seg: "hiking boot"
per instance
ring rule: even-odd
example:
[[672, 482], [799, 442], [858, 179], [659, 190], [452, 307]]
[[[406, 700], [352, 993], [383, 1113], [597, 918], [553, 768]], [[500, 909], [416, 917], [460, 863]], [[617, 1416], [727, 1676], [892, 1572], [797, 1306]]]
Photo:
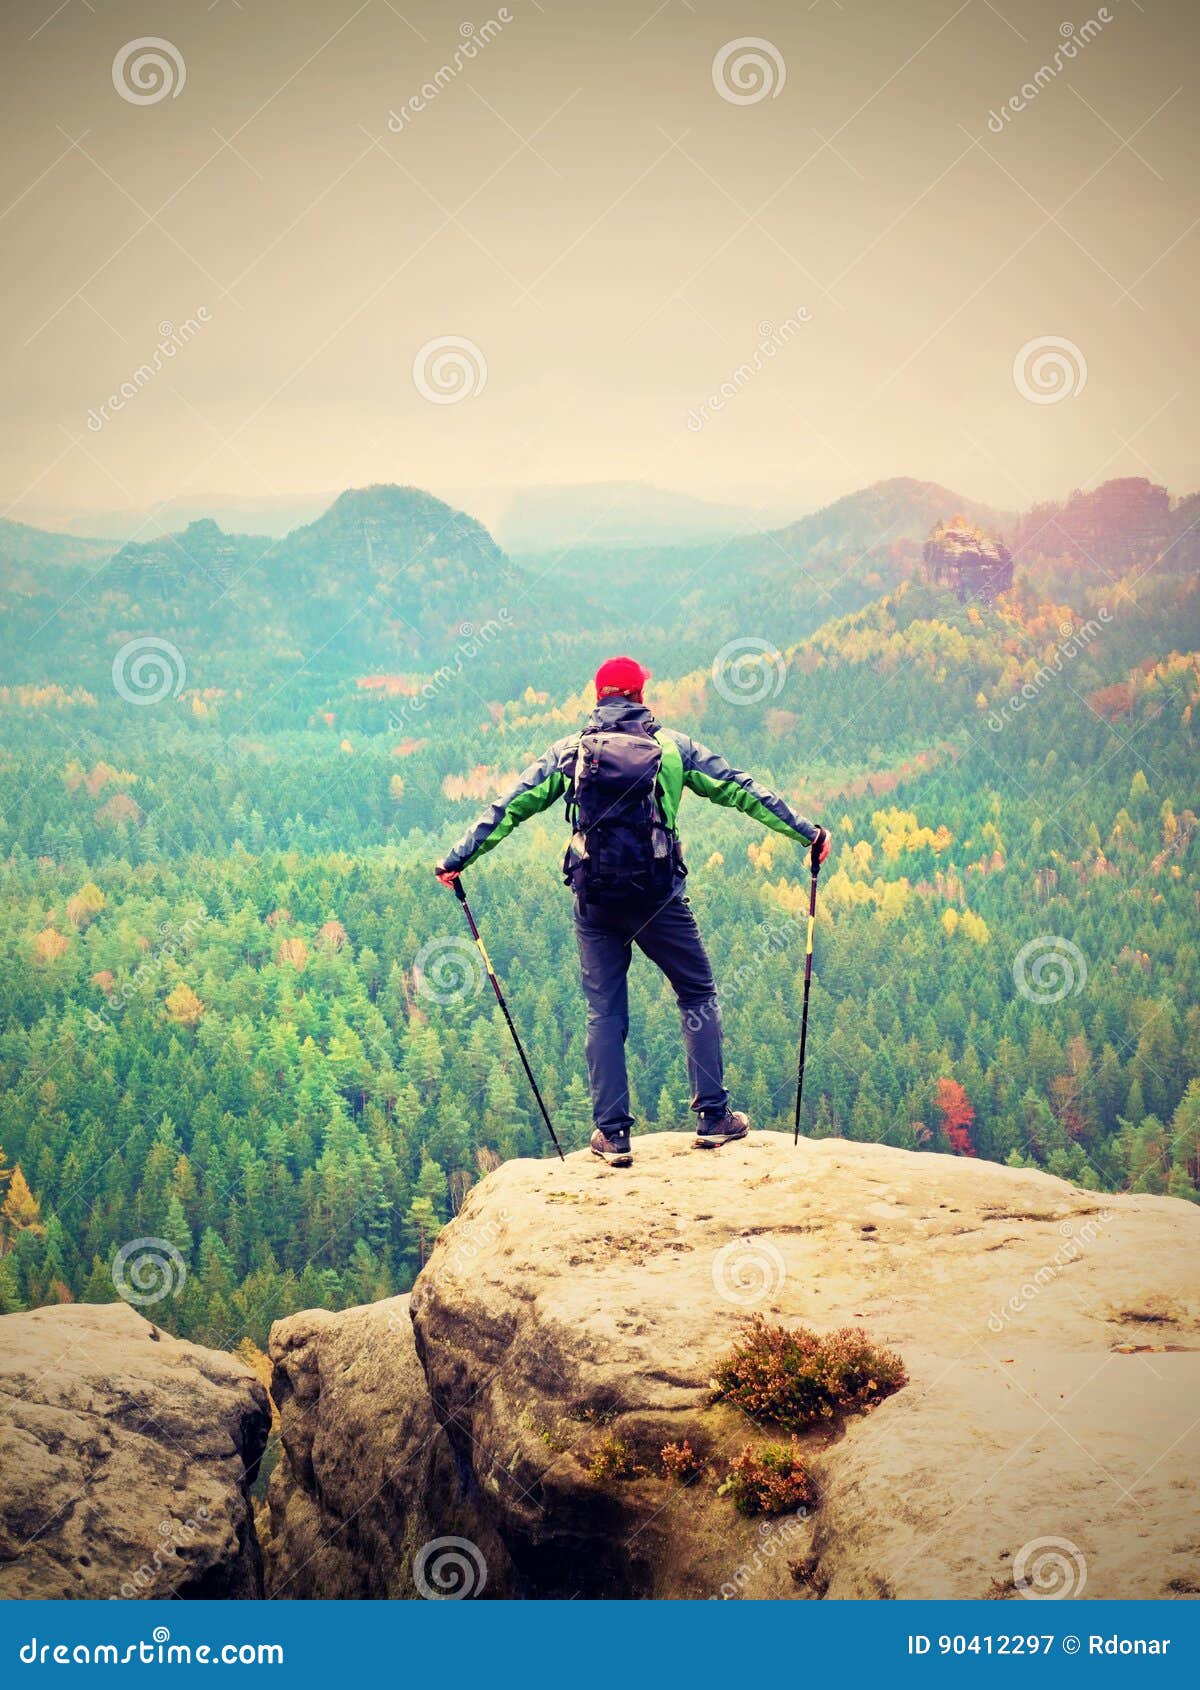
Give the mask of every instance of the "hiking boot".
[[726, 1112], [723, 1118], [700, 1118], [693, 1147], [711, 1149], [745, 1137], [749, 1131], [750, 1125], [747, 1115], [739, 1111]]
[[591, 1152], [612, 1167], [628, 1167], [633, 1163], [629, 1131], [624, 1131], [607, 1134], [597, 1127], [591, 1136], [590, 1145]]

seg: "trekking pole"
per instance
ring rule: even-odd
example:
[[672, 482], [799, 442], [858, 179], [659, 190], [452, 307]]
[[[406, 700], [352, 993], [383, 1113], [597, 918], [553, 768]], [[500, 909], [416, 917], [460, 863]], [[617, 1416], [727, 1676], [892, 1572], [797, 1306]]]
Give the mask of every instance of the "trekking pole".
[[453, 889], [462, 906], [473, 938], [483, 961], [497, 1001], [502, 1011], [528, 1080], [553, 1144], [561, 1160], [565, 1159], [548, 1112], [536, 1082], [501, 989], [499, 982], [469, 906], [460, 878], [453, 881]]
[[806, 947], [801, 1037], [798, 1063], [794, 1134], [794, 1145], [798, 1144], [801, 1115], [801, 1104], [805, 1065], [809, 1003], [810, 996], [818, 877], [820, 870], [819, 852], [824, 843], [825, 835], [822, 831], [812, 843], [810, 861], [811, 882]]

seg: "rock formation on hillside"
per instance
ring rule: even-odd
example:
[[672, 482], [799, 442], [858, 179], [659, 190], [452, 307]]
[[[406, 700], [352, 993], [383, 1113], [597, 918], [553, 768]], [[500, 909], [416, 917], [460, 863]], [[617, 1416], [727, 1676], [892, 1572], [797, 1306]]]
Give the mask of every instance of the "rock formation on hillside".
[[[488, 1176], [438, 1242], [410, 1300], [415, 1349], [409, 1351], [403, 1298], [337, 1315], [305, 1314], [276, 1325], [271, 1343], [285, 1454], [272, 1480], [268, 1588], [282, 1594], [702, 1597], [986, 1597], [1063, 1586], [1092, 1598], [1200, 1594], [1195, 1406], [1200, 1380], [1199, 1213], [1173, 1198], [1097, 1195], [1041, 1173], [878, 1146], [758, 1134], [707, 1156], [677, 1133], [639, 1139], [633, 1171], [611, 1171], [579, 1152], [564, 1163], [513, 1161]], [[771, 1434], [711, 1397], [713, 1371], [749, 1314], [825, 1332], [851, 1323], [902, 1356], [910, 1382], [868, 1414], [804, 1437], [820, 1499], [808, 1518], [744, 1519], [717, 1486], [735, 1456]], [[662, 1448], [687, 1441], [708, 1470], [687, 1487], [663, 1474]]]
[[0, 1598], [251, 1597], [262, 1595], [261, 1563], [247, 1494], [269, 1431], [269, 1407], [265, 1389], [231, 1356], [168, 1337], [124, 1303], [56, 1306], [0, 1318]]
[[1007, 547], [960, 514], [948, 521], [938, 521], [922, 549], [927, 572], [934, 584], [950, 587], [962, 603], [977, 599], [990, 605], [999, 594], [1011, 589], [1013, 574], [1012, 557]]
[[448, 1439], [437, 1423], [415, 1347], [407, 1294], [338, 1314], [313, 1309], [277, 1323], [272, 1331], [273, 1393], [281, 1414], [283, 1476], [270, 1485], [270, 1521], [264, 1544], [270, 1593], [277, 1598], [401, 1598], [418, 1595], [413, 1578], [414, 1560], [425, 1543], [440, 1536], [470, 1533], [497, 1571], [505, 1560], [500, 1540], [486, 1530], [466, 1490]]

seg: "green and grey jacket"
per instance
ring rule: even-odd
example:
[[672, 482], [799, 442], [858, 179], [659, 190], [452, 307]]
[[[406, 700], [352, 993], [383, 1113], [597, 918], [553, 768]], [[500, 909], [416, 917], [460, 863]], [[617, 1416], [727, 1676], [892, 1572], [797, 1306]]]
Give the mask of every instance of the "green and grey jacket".
[[[664, 824], [673, 832], [684, 788], [719, 805], [740, 810], [767, 827], [792, 839], [812, 843], [820, 831], [816, 824], [793, 812], [783, 799], [686, 734], [658, 727], [645, 706], [623, 697], [600, 704], [589, 719], [587, 728], [610, 728], [620, 722], [642, 718], [654, 732], [663, 752], [658, 781], [658, 800]], [[574, 734], [556, 741], [540, 758], [523, 771], [511, 791], [491, 805], [450, 850], [438, 868], [460, 872], [503, 841], [521, 823], [570, 795], [580, 735]]]

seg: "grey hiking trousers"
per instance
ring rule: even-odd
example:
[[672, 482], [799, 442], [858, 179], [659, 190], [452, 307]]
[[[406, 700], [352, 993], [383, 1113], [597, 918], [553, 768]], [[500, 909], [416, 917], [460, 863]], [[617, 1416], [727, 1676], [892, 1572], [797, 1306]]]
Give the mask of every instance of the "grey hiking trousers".
[[678, 999], [687, 1061], [692, 1109], [702, 1116], [723, 1118], [729, 1105], [723, 1078], [722, 1025], [712, 968], [691, 909], [682, 892], [677, 891], [666, 903], [639, 907], [600, 907], [575, 900], [575, 923], [587, 1011], [586, 1055], [595, 1124], [607, 1135], [632, 1129], [624, 1048], [629, 1025], [627, 979], [634, 943], [666, 975]]

